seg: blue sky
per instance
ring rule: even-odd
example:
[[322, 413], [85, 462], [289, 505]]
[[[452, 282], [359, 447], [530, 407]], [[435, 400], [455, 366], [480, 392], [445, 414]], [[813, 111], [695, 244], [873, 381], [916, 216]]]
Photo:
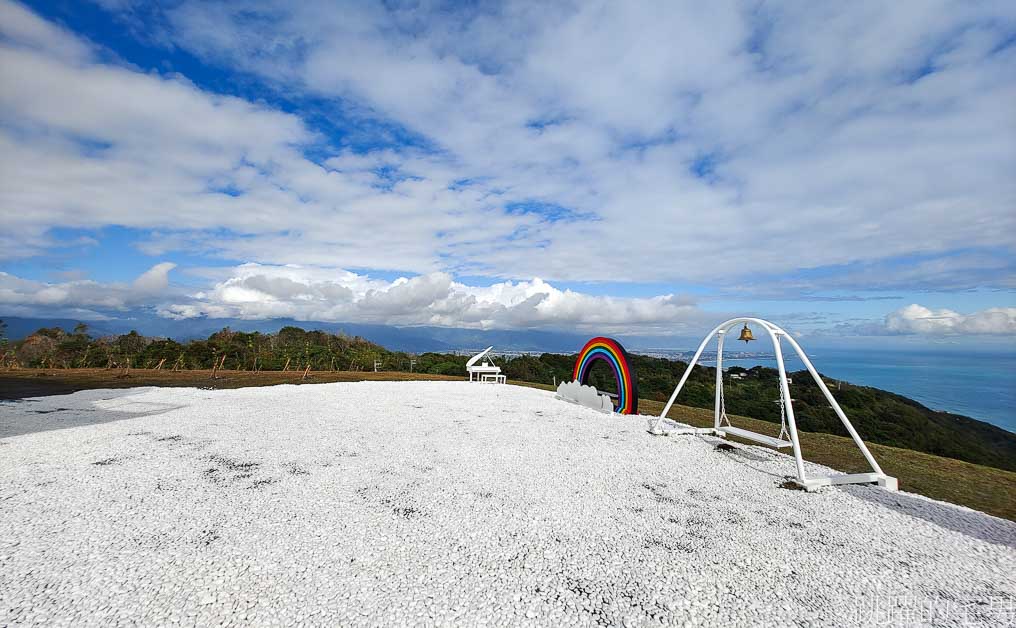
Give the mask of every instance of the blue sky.
[[759, 314], [818, 342], [992, 344], [1016, 343], [1016, 13], [1010, 3], [866, 3], [779, 5], [756, 3], [534, 3], [136, 2], [129, 0], [18, 3], [0, 0], [0, 315], [123, 317], [139, 311], [166, 317], [261, 318], [694, 336], [730, 315]]

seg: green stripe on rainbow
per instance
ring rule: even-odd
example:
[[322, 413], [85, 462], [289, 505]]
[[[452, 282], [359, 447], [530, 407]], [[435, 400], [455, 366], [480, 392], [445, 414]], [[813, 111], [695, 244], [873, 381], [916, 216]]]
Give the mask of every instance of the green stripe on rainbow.
[[584, 385], [588, 385], [588, 378], [592, 368], [596, 361], [601, 360], [607, 362], [613, 370], [617, 383], [618, 396], [615, 402], [614, 411], [623, 414], [638, 414], [638, 396], [636, 374], [629, 362], [627, 353], [617, 340], [605, 337], [595, 337], [588, 342], [579, 353], [573, 373], [573, 379]]

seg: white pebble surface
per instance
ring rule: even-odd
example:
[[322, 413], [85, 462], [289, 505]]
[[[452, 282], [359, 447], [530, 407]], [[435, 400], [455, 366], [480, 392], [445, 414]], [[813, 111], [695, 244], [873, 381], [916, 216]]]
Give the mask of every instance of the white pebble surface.
[[[609, 416], [555, 399], [549, 392], [520, 387], [446, 382], [365, 382], [220, 390], [169, 388], [88, 391], [0, 404], [0, 626], [177, 625], [827, 626], [1004, 626], [1016, 622], [1016, 524], [968, 509], [878, 487], [829, 488], [810, 494], [778, 487], [794, 470], [792, 458], [756, 446], [718, 452], [715, 437], [651, 437], [645, 417]], [[821, 466], [808, 465], [809, 473], [830, 473]]]

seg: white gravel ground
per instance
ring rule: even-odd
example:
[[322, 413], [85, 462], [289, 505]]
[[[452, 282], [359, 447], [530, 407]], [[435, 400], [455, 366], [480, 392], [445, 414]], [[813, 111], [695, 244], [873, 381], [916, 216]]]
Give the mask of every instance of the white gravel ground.
[[375, 382], [215, 391], [176, 388], [92, 391], [0, 405], [0, 625], [244, 624], [611, 625], [1012, 625], [1016, 614], [1016, 524], [905, 493], [858, 486], [809, 494], [777, 487], [793, 470], [792, 459], [757, 447], [718, 452], [711, 438], [649, 436], [644, 418], [606, 415], [553, 399], [552, 393], [511, 386], [426, 382]]

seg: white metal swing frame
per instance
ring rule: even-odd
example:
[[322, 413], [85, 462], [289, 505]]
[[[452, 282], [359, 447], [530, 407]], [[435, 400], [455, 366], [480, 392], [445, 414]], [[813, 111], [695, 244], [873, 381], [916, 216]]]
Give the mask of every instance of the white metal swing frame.
[[[854, 428], [801, 347], [791, 335], [775, 324], [758, 318], [742, 317], [725, 321], [712, 330], [702, 341], [660, 416], [650, 431], [655, 434], [709, 434], [723, 437], [730, 435], [777, 448], [792, 447], [797, 471], [797, 483], [809, 492], [824, 486], [850, 484], [866, 484], [875, 483], [890, 490], [896, 490], [898, 486], [897, 479], [884, 473]], [[726, 415], [723, 393], [723, 374], [722, 365], [724, 340], [730, 329], [737, 325], [747, 323], [753, 324], [764, 329], [772, 340], [779, 374], [780, 397], [783, 407], [783, 422], [780, 437], [775, 438], [747, 430], [731, 426]], [[872, 469], [870, 473], [845, 474], [826, 476], [806, 477], [782, 349], [781, 338], [791, 345], [822, 392]], [[716, 381], [716, 394], [714, 406], [714, 426], [710, 428], [681, 428], [665, 432], [662, 428], [663, 422], [706, 347], [713, 336], [717, 336]]]

